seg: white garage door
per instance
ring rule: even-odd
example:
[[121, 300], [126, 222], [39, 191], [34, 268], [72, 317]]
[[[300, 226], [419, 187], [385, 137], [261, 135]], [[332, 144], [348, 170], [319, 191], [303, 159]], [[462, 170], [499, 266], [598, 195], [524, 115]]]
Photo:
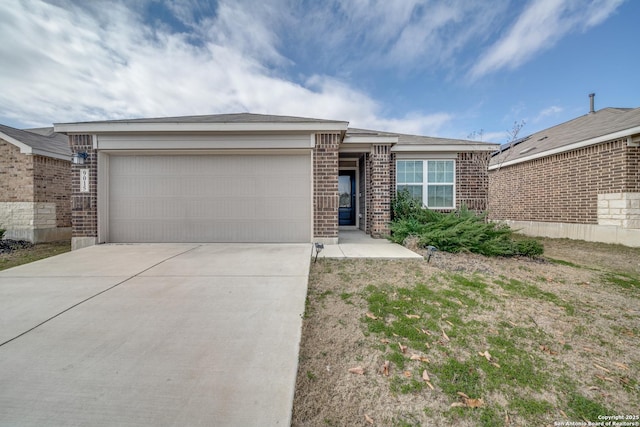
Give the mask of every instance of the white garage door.
[[108, 242], [309, 242], [311, 238], [311, 170], [310, 154], [287, 155], [111, 155], [109, 159], [109, 217]]

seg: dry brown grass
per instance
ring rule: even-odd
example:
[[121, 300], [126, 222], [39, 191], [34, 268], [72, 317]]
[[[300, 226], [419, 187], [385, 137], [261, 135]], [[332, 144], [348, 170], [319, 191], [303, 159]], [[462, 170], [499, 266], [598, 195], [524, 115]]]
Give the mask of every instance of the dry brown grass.
[[[633, 280], [640, 280], [640, 249], [551, 239], [544, 241], [547, 257], [558, 261], [488, 258], [471, 254], [438, 253], [428, 265], [425, 261], [333, 260], [320, 259], [311, 269], [292, 422], [293, 426], [342, 426], [365, 425], [397, 426], [420, 425], [552, 425], [557, 421], [583, 421], [599, 411], [606, 415], [640, 415], [640, 289]], [[477, 300], [478, 306], [462, 308], [460, 324], [450, 328], [444, 311], [437, 323], [457, 336], [448, 342], [433, 336], [424, 336], [430, 347], [408, 348], [404, 370], [391, 361], [391, 376], [383, 376], [379, 371], [387, 358], [396, 353], [394, 342], [382, 343], [388, 337], [372, 332], [366, 314], [370, 309], [366, 299], [372, 289], [414, 289], [420, 282], [443, 295], [461, 290], [450, 278], [454, 275], [487, 285], [481, 293], [463, 292]], [[458, 401], [445, 379], [445, 370], [451, 360], [458, 362], [479, 374], [481, 387], [478, 397], [483, 399], [484, 407], [477, 409], [450, 407]], [[545, 378], [540, 388], [521, 386], [500, 386], [494, 382], [515, 362], [490, 344], [502, 337], [513, 341], [513, 355], [530, 354], [531, 364], [536, 370], [531, 379]], [[401, 390], [397, 384], [406, 384], [405, 371], [418, 380], [423, 368], [429, 371], [434, 389]], [[485, 350], [503, 355], [498, 362], [501, 371], [493, 371], [478, 354]], [[408, 361], [411, 352], [430, 358], [429, 363]], [[365, 368], [365, 375], [349, 373], [349, 369], [358, 366]], [[467, 325], [482, 325], [478, 331]]]

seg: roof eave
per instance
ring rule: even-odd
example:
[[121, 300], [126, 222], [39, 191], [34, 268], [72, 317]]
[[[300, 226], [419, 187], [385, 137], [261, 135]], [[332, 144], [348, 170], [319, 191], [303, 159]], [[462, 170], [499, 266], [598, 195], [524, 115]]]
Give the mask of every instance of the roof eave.
[[391, 148], [391, 152], [467, 152], [471, 151], [492, 152], [499, 148], [499, 144], [398, 144]]
[[70, 151], [69, 154], [65, 154], [38, 149], [32, 149], [31, 153], [30, 154], [34, 155], [38, 155], [52, 158], [69, 161], [70, 163], [72, 154]]
[[180, 123], [176, 122], [170, 123], [145, 123], [123, 122], [114, 123], [104, 122], [93, 122], [91, 123], [62, 123], [54, 124], [54, 132], [70, 134], [87, 134], [133, 132], [257, 132], [261, 131], [306, 132], [334, 131], [343, 133], [347, 131], [348, 122], [306, 122], [298, 123], [294, 122], [276, 123], [263, 122], [223, 123]]
[[343, 143], [348, 144], [394, 144], [398, 143], [398, 136], [383, 136], [373, 135], [359, 136], [347, 135], [344, 139]]

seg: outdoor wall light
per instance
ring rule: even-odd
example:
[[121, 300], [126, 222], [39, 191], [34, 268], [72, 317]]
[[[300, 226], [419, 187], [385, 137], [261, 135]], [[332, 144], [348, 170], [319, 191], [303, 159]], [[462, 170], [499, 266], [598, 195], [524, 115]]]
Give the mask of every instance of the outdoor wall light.
[[86, 160], [90, 157], [89, 156], [87, 152], [76, 152], [78, 153], [73, 153], [72, 158], [72, 163], [75, 164], [81, 164], [79, 165], [85, 164]]

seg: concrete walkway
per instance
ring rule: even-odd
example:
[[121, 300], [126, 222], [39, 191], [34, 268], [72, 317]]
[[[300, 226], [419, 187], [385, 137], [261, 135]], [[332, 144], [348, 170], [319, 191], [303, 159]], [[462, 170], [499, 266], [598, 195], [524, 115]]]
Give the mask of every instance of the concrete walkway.
[[200, 426], [286, 426], [290, 421], [310, 257], [310, 245], [155, 244], [151, 245], [107, 245], [95, 246], [0, 272], [0, 426]]
[[[324, 245], [324, 249], [319, 253], [318, 258], [371, 258], [394, 259], [401, 259], [422, 258], [424, 257], [400, 245], [393, 243], [386, 239], [374, 239], [359, 230], [340, 230], [339, 235], [339, 243], [336, 245]], [[315, 256], [315, 249], [312, 254]]]

